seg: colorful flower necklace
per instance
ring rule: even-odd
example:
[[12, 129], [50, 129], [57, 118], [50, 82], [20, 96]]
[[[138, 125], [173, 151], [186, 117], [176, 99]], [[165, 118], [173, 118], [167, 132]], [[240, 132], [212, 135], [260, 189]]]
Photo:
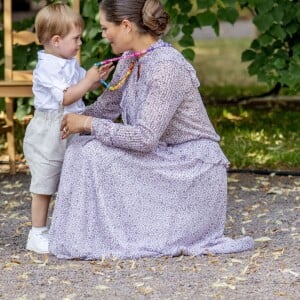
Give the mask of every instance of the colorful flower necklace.
[[116, 84], [112, 86], [108, 83], [102, 79], [100, 81], [105, 87], [111, 91], [114, 91], [119, 89], [125, 82], [131, 74], [133, 70], [135, 63], [135, 61], [132, 61], [126, 73], [122, 79]]
[[[152, 46], [145, 50], [134, 52], [134, 53], [118, 57], [107, 59], [103, 61], [93, 64], [98, 67], [109, 63], [121, 60], [133, 58], [138, 58], [143, 55], [156, 49], [163, 47], [171, 47], [171, 44], [164, 42], [161, 45], [157, 46]], [[105, 87], [111, 91], [114, 91], [119, 89], [126, 81], [131, 74], [133, 70], [135, 64], [135, 60], [133, 60], [123, 78], [116, 84], [112, 86], [104, 80], [102, 78], [100, 81]]]

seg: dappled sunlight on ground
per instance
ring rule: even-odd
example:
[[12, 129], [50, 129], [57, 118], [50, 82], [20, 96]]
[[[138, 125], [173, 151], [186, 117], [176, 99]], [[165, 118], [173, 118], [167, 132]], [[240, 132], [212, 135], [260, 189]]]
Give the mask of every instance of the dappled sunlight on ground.
[[198, 257], [188, 256], [153, 258], [126, 260], [103, 258], [97, 261], [59, 260], [51, 255], [39, 255], [24, 250], [28, 231], [30, 227], [30, 195], [28, 191], [30, 176], [20, 172], [15, 176], [1, 173], [0, 180], [0, 298], [5, 300], [16, 299], [117, 299], [170, 299], [174, 300], [193, 299], [248, 299], [252, 300], [263, 299], [284, 299], [295, 300], [299, 298], [299, 281], [300, 277], [299, 258], [300, 225], [299, 220], [300, 198], [300, 177], [284, 176], [263, 176], [235, 173], [228, 176], [228, 208], [225, 235], [235, 238], [250, 234], [255, 240], [255, 250], [240, 253], [216, 256], [212, 254]]

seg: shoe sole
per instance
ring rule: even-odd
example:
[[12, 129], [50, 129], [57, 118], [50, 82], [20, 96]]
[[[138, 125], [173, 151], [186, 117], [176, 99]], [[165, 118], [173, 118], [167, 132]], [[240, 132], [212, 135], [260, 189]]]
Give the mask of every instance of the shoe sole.
[[48, 251], [43, 251], [45, 252], [41, 251], [37, 251], [34, 249], [30, 247], [26, 247], [26, 250], [34, 252], [40, 254], [47, 254], [50, 252]]

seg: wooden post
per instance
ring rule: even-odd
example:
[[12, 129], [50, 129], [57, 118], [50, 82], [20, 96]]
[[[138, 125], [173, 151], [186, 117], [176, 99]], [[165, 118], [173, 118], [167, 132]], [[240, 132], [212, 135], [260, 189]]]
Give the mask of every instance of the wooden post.
[[73, 8], [76, 12], [80, 12], [80, 0], [73, 0], [73, 4], [72, 5]]
[[[5, 62], [5, 71], [4, 75], [6, 80], [12, 80], [13, 60], [13, 56], [12, 33], [12, 0], [4, 0], [4, 10], [3, 8], [4, 15], [3, 20], [4, 18], [4, 40]], [[13, 98], [9, 97], [5, 97], [6, 117], [6, 123], [8, 127], [7, 135], [8, 153], [10, 169], [10, 174], [16, 174], [15, 149], [14, 126], [14, 119]]]
[[[29, 85], [28, 83], [30, 80], [25, 81], [24, 72], [20, 71], [18, 72], [18, 76], [13, 70], [13, 44], [14, 42], [13, 37], [17, 38], [16, 34], [14, 35], [12, 31], [12, 19], [13, 21], [12, 0], [3, 0], [3, 10], [4, 40], [4, 64], [5, 62], [4, 71], [4, 78], [5, 76], [4, 84], [1, 85], [1, 89], [2, 95], [5, 99], [6, 115], [6, 120], [5, 131], [7, 135], [8, 152], [10, 168], [10, 174], [16, 174], [15, 149], [14, 124], [14, 98], [19, 97], [19, 93], [25, 92], [23, 96], [31, 96], [31, 87], [29, 90]], [[72, 6], [75, 11], [80, 13], [80, 0], [72, 0]], [[80, 63], [80, 53], [78, 53], [77, 58]], [[24, 39], [28, 39], [24, 35], [23, 33]]]
[[[72, 6], [73, 10], [79, 13], [80, 13], [80, 0], [73, 0], [72, 2]], [[78, 51], [76, 55], [76, 58], [79, 64], [80, 64], [80, 51]]]
[[4, 0], [4, 11], [3, 9], [4, 17], [3, 15], [4, 23], [4, 44], [5, 62], [4, 60], [5, 66], [5, 80], [11, 80], [12, 78], [13, 62], [13, 56], [12, 35], [12, 1], [10, 0]]

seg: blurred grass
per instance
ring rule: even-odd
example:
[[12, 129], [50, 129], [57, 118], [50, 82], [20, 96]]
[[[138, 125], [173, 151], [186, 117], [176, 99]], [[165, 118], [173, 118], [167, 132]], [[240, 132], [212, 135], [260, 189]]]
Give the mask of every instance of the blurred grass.
[[[300, 170], [300, 108], [285, 106], [269, 106], [264, 108], [252, 106], [244, 106], [230, 103], [235, 99], [242, 97], [259, 95], [269, 90], [267, 86], [257, 82], [255, 77], [250, 77], [247, 72], [247, 64], [241, 62], [241, 53], [251, 44], [251, 39], [246, 38], [240, 39], [224, 39], [218, 39], [196, 41], [196, 57], [193, 63], [201, 84], [200, 91], [212, 122], [221, 138], [221, 147], [231, 163], [231, 168], [236, 169]], [[25, 127], [23, 121], [16, 121], [16, 144], [18, 153], [22, 153], [22, 141]], [[6, 151], [4, 135], [0, 135], [0, 153]]]
[[209, 40], [196, 41], [196, 45], [195, 49], [196, 55], [193, 64], [197, 72], [201, 85], [201, 92], [204, 99], [208, 101], [219, 100], [231, 100], [242, 97], [260, 95], [268, 90], [268, 88], [265, 84], [257, 82], [256, 77], [249, 77], [247, 69], [248, 64], [241, 62], [241, 55], [244, 50], [248, 48], [252, 40], [250, 38], [228, 39], [217, 38]]
[[236, 169], [260, 169], [283, 170], [300, 170], [300, 121], [300, 110], [283, 110], [280, 108], [267, 108], [263, 109], [247, 108], [239, 106], [228, 106], [224, 107], [207, 105], [208, 113], [216, 130], [221, 137], [220, 144], [224, 152], [231, 163], [231, 168]]
[[270, 89], [264, 84], [257, 82], [256, 78], [248, 76], [247, 64], [241, 62], [241, 54], [251, 44], [251, 39], [247, 38], [231, 39], [218, 39], [196, 41], [196, 57], [193, 63], [201, 84], [200, 90], [212, 122], [221, 138], [221, 146], [231, 163], [231, 169], [261, 169], [284, 170], [300, 170], [300, 109], [293, 107], [272, 106], [268, 105], [264, 108], [252, 106], [245, 106], [229, 103], [233, 100], [243, 97], [258, 96]]
[[193, 63], [199, 77], [204, 85], [211, 86], [219, 86], [230, 85], [243, 86], [256, 85], [257, 83], [255, 78], [249, 76], [246, 69], [247, 65], [241, 62], [241, 52], [250, 45], [252, 39], [248, 38], [230, 39], [217, 38], [215, 39], [211, 39], [196, 41], [195, 51], [196, 55], [195, 59]]

